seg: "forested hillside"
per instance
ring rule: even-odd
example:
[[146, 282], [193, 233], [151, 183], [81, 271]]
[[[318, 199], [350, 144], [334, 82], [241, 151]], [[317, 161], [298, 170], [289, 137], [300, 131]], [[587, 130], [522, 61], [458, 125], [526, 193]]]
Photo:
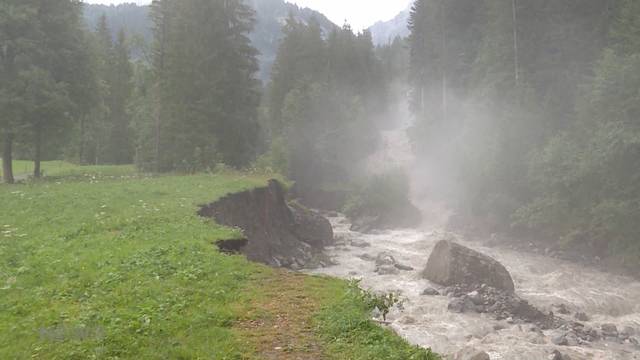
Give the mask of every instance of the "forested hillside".
[[455, 199], [460, 217], [482, 224], [489, 231], [507, 231], [552, 241], [566, 248], [578, 249], [600, 256], [621, 255], [628, 266], [636, 266], [640, 259], [639, 226], [640, 207], [638, 101], [637, 95], [640, 46], [635, 36], [640, 28], [640, 5], [634, 0], [533, 1], [417, 0], [413, 6], [410, 23], [412, 106], [417, 119], [414, 135], [415, 149], [423, 155], [423, 166], [445, 181], [432, 191], [446, 194]]
[[[249, 36], [254, 47], [258, 49], [259, 53], [258, 57], [260, 64], [259, 78], [264, 81], [269, 79], [271, 67], [275, 59], [279, 42], [283, 36], [282, 28], [288, 15], [293, 14], [298, 21], [308, 22], [313, 18], [317, 20], [323, 30], [327, 32], [336, 26], [319, 12], [306, 8], [301, 8], [294, 4], [288, 3], [282, 0], [251, 0], [246, 3], [256, 11], [256, 23], [255, 27]], [[99, 22], [101, 16], [105, 15], [114, 40], [120, 30], [124, 30], [131, 36], [136, 36], [149, 45], [153, 39], [152, 22], [149, 16], [150, 7], [133, 4], [108, 5], [92, 4], [84, 4], [84, 16], [90, 29], [95, 29]], [[133, 56], [142, 57], [141, 51], [136, 51]]]

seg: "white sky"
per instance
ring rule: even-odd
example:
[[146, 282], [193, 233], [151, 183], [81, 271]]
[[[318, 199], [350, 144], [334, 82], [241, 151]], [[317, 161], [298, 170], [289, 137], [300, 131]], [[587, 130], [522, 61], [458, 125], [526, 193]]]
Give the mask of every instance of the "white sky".
[[[412, 0], [286, 0], [289, 2], [295, 3], [304, 7], [308, 7], [321, 12], [338, 25], [342, 25], [346, 19], [351, 24], [354, 29], [360, 30], [368, 27], [380, 20], [386, 21], [394, 17], [400, 12], [405, 9]], [[83, 0], [89, 3], [115, 4], [127, 2], [134, 2], [140, 4], [148, 4], [151, 0]]]

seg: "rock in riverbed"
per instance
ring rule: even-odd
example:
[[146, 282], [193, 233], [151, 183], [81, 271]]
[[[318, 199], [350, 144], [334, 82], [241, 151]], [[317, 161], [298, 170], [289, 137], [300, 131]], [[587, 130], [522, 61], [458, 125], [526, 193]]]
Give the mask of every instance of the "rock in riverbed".
[[423, 297], [424, 296], [439, 296], [440, 294], [441, 293], [437, 290], [431, 287], [427, 288], [422, 292]]
[[446, 286], [459, 285], [475, 285], [479, 286], [484, 284], [503, 291], [510, 292], [514, 292], [514, 284], [510, 275], [504, 266], [492, 258], [473, 250], [448, 240], [442, 240], [435, 245], [422, 276], [435, 283]]
[[453, 359], [456, 360], [491, 360], [490, 356], [486, 353], [487, 352], [477, 350], [472, 348], [464, 348], [455, 354]]
[[[398, 273], [398, 270], [405, 271], [410, 271], [414, 270], [412, 267], [398, 263], [394, 256], [387, 252], [380, 252], [375, 259], [376, 268], [375, 272], [379, 273], [380, 275], [382, 271], [386, 274], [394, 274]], [[390, 270], [391, 267], [396, 269], [394, 270]]]

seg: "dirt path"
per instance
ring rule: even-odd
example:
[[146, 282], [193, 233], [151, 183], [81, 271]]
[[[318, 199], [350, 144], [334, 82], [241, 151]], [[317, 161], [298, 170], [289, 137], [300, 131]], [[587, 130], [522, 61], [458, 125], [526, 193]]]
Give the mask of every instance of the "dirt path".
[[278, 271], [273, 276], [269, 276], [256, 282], [259, 297], [251, 303], [245, 318], [235, 326], [239, 331], [242, 338], [247, 340], [247, 345], [255, 349], [255, 355], [258, 359], [297, 360], [318, 360], [327, 359], [322, 342], [314, 331], [313, 317], [320, 309], [320, 300], [310, 292], [309, 276], [285, 271]]

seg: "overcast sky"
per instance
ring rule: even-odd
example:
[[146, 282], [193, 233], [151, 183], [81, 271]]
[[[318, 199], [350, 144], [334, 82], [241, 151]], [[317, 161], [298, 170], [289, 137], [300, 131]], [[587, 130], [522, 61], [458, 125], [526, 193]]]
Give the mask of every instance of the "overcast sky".
[[[386, 21], [392, 18], [407, 7], [411, 0], [287, 0], [290, 2], [317, 10], [323, 13], [335, 23], [341, 26], [346, 19], [354, 28], [359, 30], [369, 26], [380, 20]], [[139, 4], [148, 4], [151, 0], [83, 0], [89, 3], [115, 4], [127, 2], [135, 2]]]

